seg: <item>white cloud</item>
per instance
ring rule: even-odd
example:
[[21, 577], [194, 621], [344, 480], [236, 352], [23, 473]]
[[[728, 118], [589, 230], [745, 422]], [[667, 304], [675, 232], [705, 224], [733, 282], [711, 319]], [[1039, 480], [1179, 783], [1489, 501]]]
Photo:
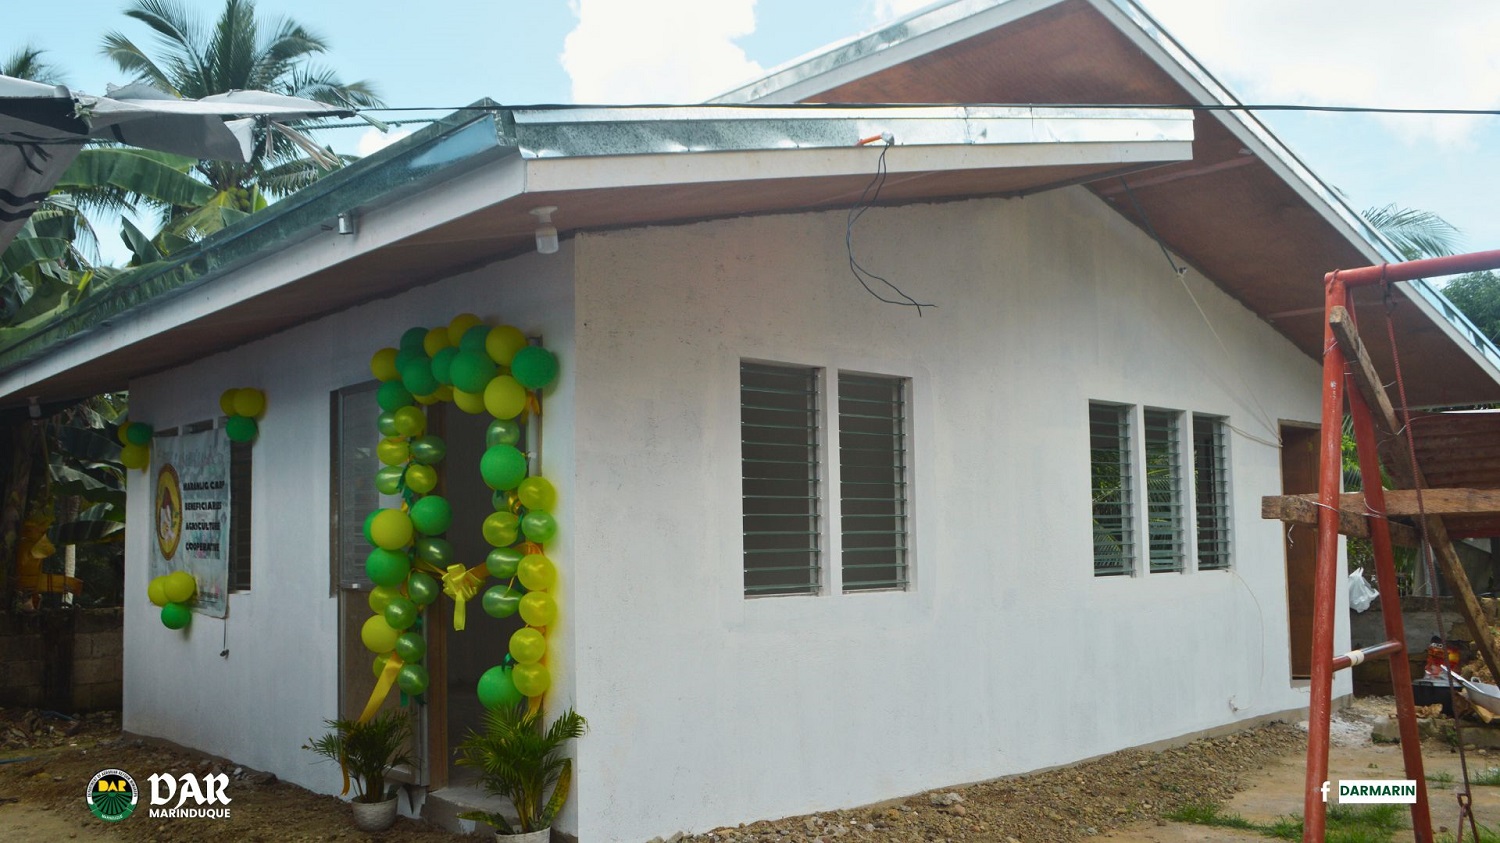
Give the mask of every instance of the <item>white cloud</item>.
[[[1148, 9], [1189, 51], [1245, 101], [1402, 107], [1500, 108], [1500, 52], [1493, 48], [1494, 33], [1500, 32], [1500, 4], [1442, 0], [1414, 4], [1406, 0], [1350, 0], [1311, 2], [1304, 0], [1142, 0]], [[1469, 146], [1481, 118], [1400, 116], [1380, 119], [1404, 141], [1432, 140], [1445, 145]]]
[[874, 0], [873, 7], [873, 16], [876, 23], [881, 24], [906, 15], [927, 6], [935, 5], [934, 0]]
[[569, 0], [578, 24], [566, 37], [560, 61], [572, 80], [572, 99], [579, 103], [690, 103], [704, 100], [760, 75], [763, 70], [733, 40], [755, 32], [754, 0]]
[[401, 129], [393, 129], [386, 133], [383, 133], [373, 126], [364, 131], [359, 138], [356, 148], [356, 154], [362, 157], [368, 156], [385, 148], [410, 135], [412, 131]]

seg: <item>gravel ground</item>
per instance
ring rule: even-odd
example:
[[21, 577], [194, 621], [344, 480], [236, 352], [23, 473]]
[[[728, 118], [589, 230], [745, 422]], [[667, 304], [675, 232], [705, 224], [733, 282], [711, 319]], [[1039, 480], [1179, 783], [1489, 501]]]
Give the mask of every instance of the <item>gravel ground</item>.
[[1242, 787], [1242, 776], [1272, 759], [1305, 751], [1305, 730], [1279, 723], [1228, 736], [1197, 741], [1179, 748], [1156, 752], [1127, 750], [1067, 768], [947, 790], [934, 791], [876, 807], [830, 812], [721, 829], [680, 840], [726, 843], [762, 843], [800, 841], [996, 841], [1003, 843], [1063, 843], [1078, 840], [1130, 823], [1154, 819], [1190, 803], [1222, 802]]

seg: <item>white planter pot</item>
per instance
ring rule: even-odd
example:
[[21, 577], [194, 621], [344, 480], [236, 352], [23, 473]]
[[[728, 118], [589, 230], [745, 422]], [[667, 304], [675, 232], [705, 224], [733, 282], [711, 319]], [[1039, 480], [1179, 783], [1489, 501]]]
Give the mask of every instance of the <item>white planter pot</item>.
[[497, 831], [494, 836], [495, 843], [550, 843], [550, 827], [536, 831], [518, 834], [503, 834]]
[[354, 823], [359, 830], [370, 832], [382, 831], [388, 829], [393, 825], [397, 815], [397, 798], [393, 797], [380, 803], [368, 803], [357, 801], [351, 803], [353, 809]]

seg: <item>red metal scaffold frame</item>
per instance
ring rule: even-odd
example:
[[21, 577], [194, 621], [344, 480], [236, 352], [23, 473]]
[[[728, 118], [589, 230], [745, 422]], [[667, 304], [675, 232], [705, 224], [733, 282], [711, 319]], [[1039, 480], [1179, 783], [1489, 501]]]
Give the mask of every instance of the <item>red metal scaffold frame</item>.
[[[1429, 843], [1434, 839], [1424, 776], [1403, 625], [1371, 409], [1358, 389], [1348, 389], [1351, 376], [1344, 351], [1335, 338], [1331, 320], [1335, 307], [1350, 309], [1349, 288], [1500, 268], [1500, 250], [1335, 271], [1326, 274], [1318, 531], [1314, 593], [1309, 730], [1304, 815], [1304, 843], [1322, 843], [1326, 825], [1325, 783], [1327, 779], [1333, 673], [1373, 657], [1389, 657], [1406, 776], [1416, 782], [1417, 798], [1411, 809], [1415, 841]], [[1353, 424], [1387, 641], [1337, 658], [1332, 655], [1339, 571], [1337, 558], [1342, 467], [1342, 428], [1346, 402]]]

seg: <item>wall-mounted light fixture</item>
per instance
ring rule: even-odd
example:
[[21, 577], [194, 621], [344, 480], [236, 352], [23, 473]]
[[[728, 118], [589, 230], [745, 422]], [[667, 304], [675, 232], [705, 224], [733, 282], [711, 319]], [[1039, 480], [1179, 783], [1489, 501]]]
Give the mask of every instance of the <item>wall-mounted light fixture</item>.
[[558, 231], [552, 222], [551, 215], [558, 210], [556, 206], [541, 206], [530, 210], [531, 214], [537, 218], [537, 227], [535, 233], [535, 242], [537, 251], [542, 254], [555, 254], [559, 249]]
[[337, 219], [336, 230], [339, 235], [353, 235], [357, 232], [356, 219], [353, 213], [346, 211], [338, 214]]

